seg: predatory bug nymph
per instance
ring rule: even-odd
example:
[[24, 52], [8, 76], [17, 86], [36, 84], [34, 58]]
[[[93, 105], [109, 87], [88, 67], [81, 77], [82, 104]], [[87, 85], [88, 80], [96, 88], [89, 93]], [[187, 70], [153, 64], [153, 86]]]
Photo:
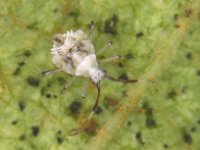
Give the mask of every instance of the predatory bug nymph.
[[[96, 100], [91, 112], [83, 124], [80, 128], [73, 129], [70, 133], [71, 135], [75, 135], [82, 131], [86, 128], [88, 123], [94, 114], [97, 108], [99, 102], [100, 92], [101, 91], [100, 82], [103, 78], [106, 78], [114, 81], [118, 81], [123, 83], [127, 83], [131, 82], [133, 83], [138, 81], [136, 80], [120, 80], [110, 76], [104, 71], [100, 68], [100, 64], [103, 63], [111, 61], [119, 58], [119, 56], [117, 55], [107, 58], [98, 62], [96, 56], [100, 54], [107, 48], [112, 45], [112, 41], [107, 42], [103, 48], [99, 50], [96, 55], [94, 47], [91, 41], [91, 36], [93, 32], [94, 28], [94, 23], [92, 20], [90, 26], [90, 31], [88, 35], [81, 30], [80, 29], [75, 31], [68, 31], [62, 34], [56, 34], [53, 38], [53, 47], [51, 50], [52, 57], [52, 61], [56, 66], [58, 68], [42, 72], [43, 75], [48, 75], [53, 74], [60, 71], [65, 71], [65, 72], [74, 76], [72, 80], [70, 81], [65, 85], [63, 90], [68, 88], [71, 85], [75, 78], [74, 77], [78, 76], [82, 76], [91, 79], [92, 83], [96, 86], [97, 90], [97, 95]], [[85, 90], [84, 88], [82, 95], [83, 97], [85, 94]]]

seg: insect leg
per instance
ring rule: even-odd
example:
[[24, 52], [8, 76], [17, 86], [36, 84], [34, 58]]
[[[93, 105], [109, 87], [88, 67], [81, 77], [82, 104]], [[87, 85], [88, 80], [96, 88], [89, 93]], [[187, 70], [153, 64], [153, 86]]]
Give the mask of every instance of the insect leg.
[[108, 75], [109, 74], [105, 74], [105, 77], [110, 80], [124, 83], [134, 83], [138, 81], [137, 79], [133, 79], [129, 80], [118, 79]]
[[109, 41], [104, 45], [105, 46], [98, 50], [98, 51], [96, 55], [99, 55], [103, 53], [107, 48], [111, 46], [113, 42], [111, 40]]
[[115, 60], [120, 58], [120, 56], [119, 55], [116, 55], [103, 59], [100, 60], [99, 63], [102, 64]]
[[63, 71], [59, 68], [55, 68], [57, 69], [46, 70], [48, 71], [42, 71], [41, 74], [46, 76], [49, 75], [54, 74], [58, 72]]
[[68, 86], [71, 86], [73, 82], [74, 82], [76, 77], [74, 75], [71, 80], [65, 84], [61, 92], [61, 93], [65, 93], [63, 92], [68, 88], [70, 87]]
[[82, 98], [85, 98], [87, 86], [88, 83], [86, 78], [84, 81], [81, 97], [82, 95]]
[[96, 85], [98, 93], [97, 94], [96, 100], [91, 112], [88, 116], [84, 123], [83, 123], [82, 127], [73, 129], [70, 131], [70, 135], [72, 136], [76, 135], [85, 129], [85, 128], [90, 120], [94, 114], [97, 108], [99, 102], [100, 92], [101, 91], [100, 84], [100, 80]]
[[91, 20], [90, 27], [90, 29], [87, 39], [90, 39], [91, 41], [91, 37], [94, 30], [95, 24], [94, 26], [94, 22], [95, 21]]

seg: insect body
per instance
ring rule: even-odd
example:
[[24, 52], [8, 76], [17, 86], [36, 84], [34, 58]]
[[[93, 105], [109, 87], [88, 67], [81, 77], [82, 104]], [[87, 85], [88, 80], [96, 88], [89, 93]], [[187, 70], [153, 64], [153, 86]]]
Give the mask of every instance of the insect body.
[[[92, 33], [94, 28], [94, 24], [92, 20], [89, 35], [85, 34], [82, 30], [73, 31], [69, 31], [65, 33], [61, 34], [56, 34], [53, 39], [53, 47], [51, 50], [52, 57], [52, 61], [56, 66], [57, 68], [55, 69], [42, 72], [45, 75], [53, 74], [59, 71], [65, 71], [65, 72], [74, 76], [81, 76], [85, 77], [90, 78], [92, 82], [96, 85], [98, 93], [96, 99], [95, 103], [91, 112], [88, 117], [84, 123], [81, 128], [74, 129], [71, 131], [71, 135], [74, 135], [78, 133], [84, 129], [96, 110], [96, 109], [98, 105], [100, 94], [100, 82], [104, 77], [111, 80], [118, 81], [123, 83], [132, 82], [137, 82], [137, 80], [119, 80], [114, 78], [110, 76], [104, 71], [101, 69], [96, 57], [96, 55], [94, 47], [90, 39]], [[119, 56], [112, 56], [114, 57], [107, 58], [101, 62], [107, 62], [119, 58]], [[110, 40], [105, 46], [105, 47], [98, 51], [100, 55], [105, 49], [105, 48], [109, 47], [112, 43]], [[73, 82], [69, 82], [69, 83], [65, 85], [64, 89], [65, 89]]]
[[100, 81], [103, 77], [104, 76], [104, 72], [100, 69], [98, 64], [96, 58], [94, 47], [91, 42], [90, 39], [88, 39], [86, 34], [81, 30], [74, 31], [76, 32], [70, 31], [63, 34], [59, 34], [55, 35], [53, 42], [53, 47], [51, 50], [52, 56], [53, 54], [52, 60], [55, 65], [59, 68], [68, 73], [77, 76], [82, 76], [90, 78], [92, 82], [96, 83]]

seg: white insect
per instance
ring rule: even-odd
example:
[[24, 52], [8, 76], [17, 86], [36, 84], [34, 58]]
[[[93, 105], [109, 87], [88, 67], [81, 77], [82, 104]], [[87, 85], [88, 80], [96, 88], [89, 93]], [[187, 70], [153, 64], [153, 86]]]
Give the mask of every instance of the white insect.
[[82, 30], [78, 30], [74, 32], [73, 31], [69, 31], [63, 34], [58, 34], [54, 37], [53, 44], [54, 42], [53, 47], [51, 50], [52, 56], [53, 54], [52, 60], [55, 65], [59, 68], [60, 68], [64, 71], [72, 75], [78, 76], [82, 76], [86, 77], [91, 78], [92, 82], [97, 83], [103, 78], [104, 74], [104, 72], [100, 69], [96, 59], [96, 56], [93, 44], [91, 42], [87, 37], [87, 36]]
[[[106, 72], [101, 69], [97, 60], [95, 50], [93, 45], [90, 39], [91, 39], [91, 35], [94, 29], [94, 24], [92, 20], [91, 22], [89, 35], [85, 34], [82, 30], [72, 31], [67, 31], [66, 33], [62, 34], [56, 34], [53, 39], [53, 47], [51, 50], [52, 57], [52, 61], [56, 66], [57, 68], [55, 69], [42, 72], [45, 75], [53, 74], [59, 71], [65, 71], [65, 72], [74, 76], [82, 76], [88, 78], [90, 78], [92, 82], [96, 85], [98, 92], [98, 93], [95, 104], [94, 105], [92, 111], [84, 123], [82, 127], [75, 129], [71, 130], [71, 135], [74, 135], [78, 133], [84, 129], [96, 110], [96, 109], [98, 105], [100, 94], [100, 81], [105, 77], [111, 80], [117, 81], [125, 83], [130, 82], [137, 82], [137, 80], [119, 80], [112, 77], [106, 74]], [[100, 62], [104, 63], [119, 58], [119, 57], [120, 56], [116, 55], [105, 59]], [[109, 47], [112, 43], [110, 40], [102, 49], [98, 51], [98, 54], [101, 54], [105, 49], [105, 48]], [[66, 84], [63, 90], [67, 88], [71, 85], [74, 80], [73, 78], [73, 80]], [[85, 94], [85, 90], [84, 88], [82, 95], [83, 97]]]

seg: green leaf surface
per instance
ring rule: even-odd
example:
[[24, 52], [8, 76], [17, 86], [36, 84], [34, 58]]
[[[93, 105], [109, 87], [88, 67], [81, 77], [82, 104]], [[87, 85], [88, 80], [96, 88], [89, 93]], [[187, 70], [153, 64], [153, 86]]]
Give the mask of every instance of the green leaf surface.
[[[175, 150], [200, 150], [200, 105], [199, 101], [200, 93], [200, 6], [200, 0], [179, 0], [175, 1], [165, 0], [128, 0], [124, 1], [118, 0], [93, 0], [89, 1], [83, 0], [50, 0], [46, 1], [42, 0], [29, 1], [25, 0], [0, 0], [0, 114], [0, 150], [113, 150], [162, 150], [166, 149]], [[106, 80], [102, 81], [102, 90], [99, 107], [99, 112], [93, 117], [85, 131], [75, 136], [69, 136], [70, 129], [80, 127], [90, 112], [96, 98], [96, 90], [89, 80], [85, 99], [81, 98], [82, 86], [84, 82], [84, 77], [77, 77], [75, 83], [61, 95], [62, 87], [73, 77], [63, 72], [45, 77], [41, 75], [42, 71], [54, 68], [51, 58], [52, 37], [57, 33], [62, 33], [69, 30], [81, 29], [88, 33], [91, 19], [96, 23], [92, 41], [97, 51], [102, 48], [107, 41], [113, 40], [113, 45], [102, 54], [99, 59], [114, 55], [122, 56], [120, 60], [100, 65], [111, 75], [115, 77], [127, 77], [131, 79], [139, 79], [137, 84], [123, 84]]]

